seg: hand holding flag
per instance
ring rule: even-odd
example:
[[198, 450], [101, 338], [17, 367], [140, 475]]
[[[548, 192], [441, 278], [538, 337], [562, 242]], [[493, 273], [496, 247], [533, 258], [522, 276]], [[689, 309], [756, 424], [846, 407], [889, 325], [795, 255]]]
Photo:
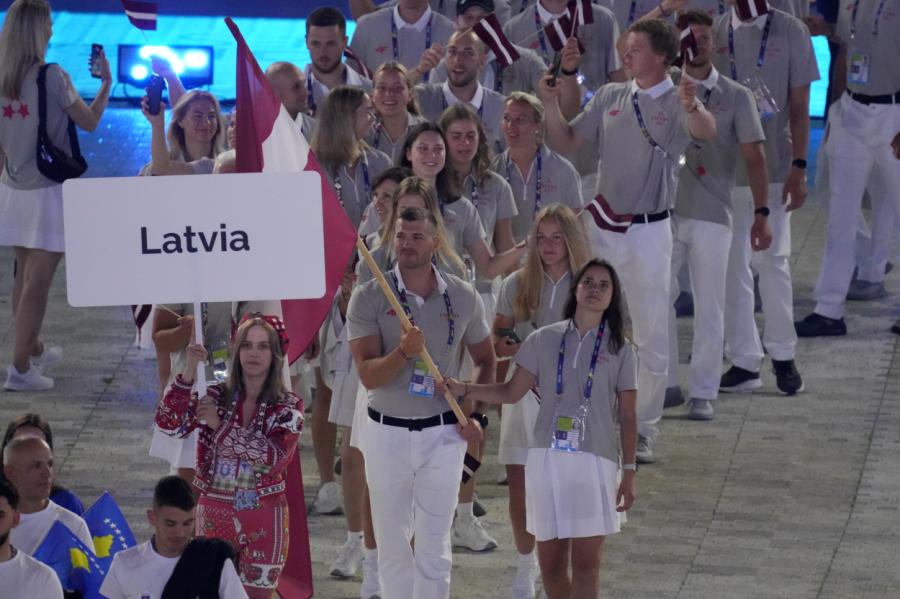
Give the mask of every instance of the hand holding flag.
[[106, 574], [99, 562], [92, 549], [85, 545], [60, 521], [56, 520], [32, 557], [51, 567], [57, 574], [64, 589], [81, 593], [84, 599], [102, 599], [99, 591]]
[[509, 66], [519, 59], [520, 54], [505, 35], [495, 13], [490, 13], [484, 17], [473, 26], [473, 31], [479, 38], [494, 54], [499, 64], [505, 68]]

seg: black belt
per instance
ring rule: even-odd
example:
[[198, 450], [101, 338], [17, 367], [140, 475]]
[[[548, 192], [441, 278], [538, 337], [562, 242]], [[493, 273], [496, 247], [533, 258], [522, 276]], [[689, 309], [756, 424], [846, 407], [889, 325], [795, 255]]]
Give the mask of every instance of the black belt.
[[856, 93], [848, 90], [848, 93], [851, 98], [856, 101], [866, 105], [875, 104], [896, 104], [900, 103], [900, 91], [893, 94], [879, 95], [869, 95]]
[[370, 407], [368, 407], [369, 418], [384, 425], [405, 428], [411, 431], [420, 431], [424, 429], [444, 425], [455, 424], [459, 421], [452, 409], [441, 414], [430, 417], [413, 419], [399, 418], [384, 415]]
[[671, 210], [665, 210], [660, 212], [651, 214], [639, 214], [633, 215], [632, 224], [637, 223], [652, 223], [664, 220], [670, 217]]

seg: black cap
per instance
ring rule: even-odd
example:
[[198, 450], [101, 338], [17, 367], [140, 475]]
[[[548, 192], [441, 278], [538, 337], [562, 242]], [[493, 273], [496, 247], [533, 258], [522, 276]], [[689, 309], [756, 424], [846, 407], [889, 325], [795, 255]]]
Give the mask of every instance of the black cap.
[[469, 8], [477, 6], [483, 8], [487, 13], [491, 13], [495, 11], [494, 0], [457, 0], [457, 15], [463, 15]]

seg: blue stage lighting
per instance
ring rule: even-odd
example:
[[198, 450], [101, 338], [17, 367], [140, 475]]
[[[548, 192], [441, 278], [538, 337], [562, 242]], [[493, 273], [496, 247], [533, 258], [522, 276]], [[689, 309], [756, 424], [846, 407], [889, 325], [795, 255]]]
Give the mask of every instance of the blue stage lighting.
[[140, 87], [146, 86], [152, 73], [151, 64], [152, 57], [160, 57], [167, 60], [175, 73], [179, 76], [186, 87], [197, 87], [211, 84], [213, 80], [213, 48], [208, 46], [165, 45], [118, 45], [118, 81]]

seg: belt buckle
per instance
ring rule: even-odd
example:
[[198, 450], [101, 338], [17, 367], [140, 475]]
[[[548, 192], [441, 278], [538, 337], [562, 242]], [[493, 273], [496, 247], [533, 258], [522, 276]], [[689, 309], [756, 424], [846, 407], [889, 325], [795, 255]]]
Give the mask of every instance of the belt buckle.
[[407, 427], [410, 432], [415, 431], [419, 431], [423, 430], [423, 419], [408, 419]]

